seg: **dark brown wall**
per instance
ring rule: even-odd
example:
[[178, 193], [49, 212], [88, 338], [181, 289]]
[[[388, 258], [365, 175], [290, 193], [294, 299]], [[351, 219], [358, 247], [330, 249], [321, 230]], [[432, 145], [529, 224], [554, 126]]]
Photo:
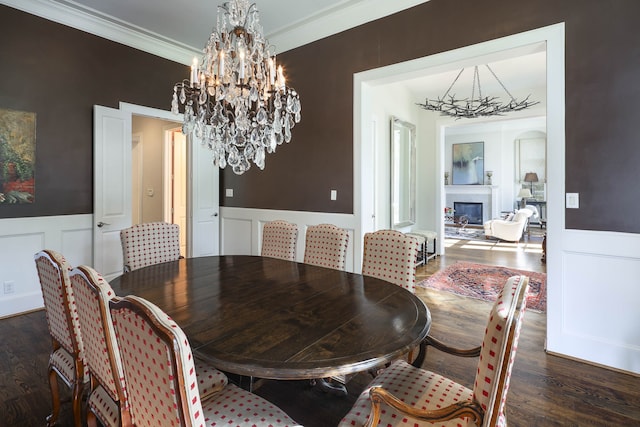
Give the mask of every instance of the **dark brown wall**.
[[[640, 14], [640, 2], [633, 0], [604, 1], [599, 0], [432, 0], [414, 8], [281, 54], [278, 59], [286, 68], [289, 83], [301, 93], [303, 120], [293, 130], [293, 140], [268, 157], [264, 172], [253, 168], [240, 178], [225, 170], [220, 187], [234, 189], [234, 198], [221, 200], [227, 206], [347, 213], [353, 213], [353, 73], [429, 55], [565, 21], [566, 27], [566, 192], [580, 192], [580, 210], [566, 210], [566, 225], [576, 229], [640, 232], [640, 222], [635, 217], [640, 210], [640, 198], [635, 194], [640, 153], [637, 128], [640, 121], [640, 33], [636, 19]], [[187, 75], [186, 67], [90, 35], [0, 6], [0, 107], [38, 112], [36, 204], [0, 207], [0, 217], [11, 217], [87, 213], [92, 212], [92, 104], [115, 106], [120, 100], [168, 110], [173, 83]], [[338, 201], [329, 202], [329, 189], [338, 189]]]
[[43, 216], [92, 213], [93, 209], [93, 105], [97, 104], [117, 108], [120, 101], [169, 110], [173, 84], [188, 74], [187, 67], [86, 33], [26, 14], [5, 6], [0, 6], [0, 108], [36, 112], [36, 185], [35, 204], [0, 205], [0, 218]]
[[[267, 159], [265, 171], [250, 170], [245, 176], [235, 177], [229, 170], [224, 173], [224, 186], [234, 188], [234, 198], [223, 201], [226, 206], [238, 206], [352, 213], [353, 167], [353, 73], [413, 59], [561, 22], [566, 24], [566, 192], [580, 192], [580, 210], [566, 210], [566, 223], [569, 228], [580, 229], [640, 232], [640, 223], [635, 216], [640, 210], [640, 198], [635, 194], [638, 180], [636, 171], [640, 166], [640, 147], [637, 128], [640, 121], [640, 32], [637, 21], [640, 14], [640, 2], [636, 0], [620, 0], [605, 2], [598, 0], [477, 0], [433, 0], [413, 8], [282, 54], [279, 60], [286, 65], [289, 83], [300, 92], [303, 110], [302, 122], [294, 128], [292, 142]], [[330, 188], [338, 189], [338, 201], [330, 202], [327, 197]]]

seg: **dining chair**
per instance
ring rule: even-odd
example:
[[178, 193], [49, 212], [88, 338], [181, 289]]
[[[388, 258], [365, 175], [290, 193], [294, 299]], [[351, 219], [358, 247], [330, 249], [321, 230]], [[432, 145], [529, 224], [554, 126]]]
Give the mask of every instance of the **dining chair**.
[[70, 275], [70, 279], [76, 301], [78, 319], [83, 338], [86, 363], [88, 367], [90, 376], [90, 388], [87, 400], [87, 424], [92, 427], [97, 426], [96, 418], [100, 420], [101, 425], [109, 427], [126, 426], [132, 425], [129, 414], [122, 364], [119, 349], [115, 339], [115, 334], [108, 305], [109, 301], [116, 297], [111, 287], [98, 272], [88, 266], [80, 266], [73, 269]]
[[120, 236], [123, 253], [124, 272], [133, 271], [151, 265], [176, 260], [181, 258], [180, 249], [179, 226], [176, 224], [172, 224], [164, 222], [151, 222], [147, 223], [137, 224], [120, 231]]
[[297, 426], [295, 422], [279, 408], [260, 397], [231, 384], [227, 384], [221, 391], [203, 399], [198, 390], [192, 352], [186, 336], [179, 326], [159, 308], [143, 298], [128, 296], [116, 301], [110, 301], [110, 308], [122, 357], [132, 420], [137, 427], [165, 425], [200, 426], [234, 425], [239, 426]]
[[82, 425], [81, 407], [84, 384], [88, 377], [85, 361], [84, 348], [78, 319], [74, 314], [76, 310], [76, 304], [69, 278], [71, 267], [63, 255], [55, 251], [46, 249], [36, 253], [34, 257], [43, 297], [46, 317], [50, 335], [52, 339], [52, 349], [49, 359], [48, 374], [53, 406], [52, 412], [47, 418], [48, 427], [55, 425], [58, 419], [60, 407], [60, 399], [57, 376], [72, 390], [72, 404], [74, 420], [74, 425], [78, 427]]
[[419, 244], [415, 238], [395, 230], [380, 230], [375, 232], [364, 234], [364, 245], [362, 274], [378, 278], [393, 283], [415, 293], [415, 270]]
[[321, 224], [313, 226], [309, 226], [306, 231], [305, 242], [304, 263], [324, 267], [340, 270], [345, 270], [346, 262], [346, 253], [348, 244], [349, 236], [347, 231], [332, 224]]
[[261, 255], [267, 257], [277, 258], [290, 261], [296, 261], [296, 249], [297, 245], [298, 229], [297, 225], [281, 220], [275, 220], [264, 224], [262, 234]]
[[[122, 361], [109, 308], [109, 301], [118, 299], [108, 282], [93, 268], [86, 266], [79, 266], [71, 272], [70, 279], [76, 300], [77, 311], [82, 333], [86, 359], [91, 380], [90, 394], [87, 399], [88, 408], [87, 421], [90, 426], [96, 426], [96, 416], [103, 426], [126, 426], [131, 425]], [[202, 361], [194, 359], [198, 387], [201, 395], [205, 397], [220, 391], [228, 384], [226, 375]]]
[[530, 280], [525, 276], [513, 276], [507, 280], [491, 309], [481, 346], [470, 349], [459, 349], [451, 347], [431, 337], [426, 340], [428, 344], [442, 351], [461, 357], [479, 357], [473, 388], [468, 388], [442, 375], [413, 366], [403, 360], [396, 361], [373, 380], [361, 394], [348, 414], [344, 417], [339, 426], [384, 426], [397, 425], [399, 419], [411, 426], [481, 426], [485, 427], [506, 426], [505, 404], [520, 331], [526, 306], [526, 298]]

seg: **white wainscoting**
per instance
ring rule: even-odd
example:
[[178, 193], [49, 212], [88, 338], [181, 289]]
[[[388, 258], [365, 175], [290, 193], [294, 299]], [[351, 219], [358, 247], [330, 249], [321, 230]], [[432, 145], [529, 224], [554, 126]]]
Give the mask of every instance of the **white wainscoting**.
[[307, 226], [325, 223], [332, 224], [347, 230], [349, 234], [349, 242], [347, 252], [346, 271], [360, 271], [360, 266], [354, 270], [354, 266], [358, 265], [356, 258], [360, 260], [353, 248], [358, 247], [358, 254], [362, 251], [361, 243], [354, 238], [356, 221], [354, 215], [346, 214], [323, 213], [241, 208], [221, 207], [221, 255], [260, 255], [262, 228], [264, 223], [275, 220], [284, 220], [298, 225], [299, 232], [297, 244], [297, 261], [302, 262], [304, 257], [305, 237]]
[[[34, 261], [34, 254], [43, 249], [52, 249], [62, 253], [73, 266], [82, 264], [91, 265], [92, 261], [92, 240], [93, 214], [83, 215], [52, 216], [44, 217], [0, 219], [0, 318], [43, 307], [42, 295]], [[13, 292], [5, 294], [5, 289], [7, 285], [13, 288]]]
[[565, 230], [562, 234], [562, 250], [558, 259], [548, 258], [547, 271], [549, 279], [548, 283], [547, 348], [549, 352], [568, 356], [601, 365], [640, 374], [640, 300], [640, 288], [638, 278], [640, 274], [640, 234], [575, 230]]

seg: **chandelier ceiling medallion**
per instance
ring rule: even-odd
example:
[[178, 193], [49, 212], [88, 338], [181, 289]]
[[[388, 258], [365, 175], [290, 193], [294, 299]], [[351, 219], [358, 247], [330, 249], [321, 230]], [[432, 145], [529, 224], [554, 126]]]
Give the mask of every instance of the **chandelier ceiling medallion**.
[[224, 169], [228, 163], [236, 174], [242, 174], [250, 168], [252, 162], [260, 168], [264, 169], [266, 153], [273, 153], [278, 145], [291, 140], [291, 129], [301, 120], [301, 106], [298, 93], [292, 88], [287, 86], [282, 66], [277, 66], [275, 54], [262, 32], [256, 5], [246, 0], [232, 0], [219, 7], [216, 30], [212, 33], [203, 51], [204, 55], [199, 63], [194, 57], [190, 79], [175, 84], [171, 108], [173, 113], [178, 114], [182, 105], [184, 112], [183, 134], [192, 133], [212, 150], [214, 165]]
[[424, 104], [416, 104], [426, 110], [439, 112], [444, 116], [451, 116], [457, 119], [464, 118], [474, 118], [486, 116], [490, 116], [503, 115], [511, 112], [523, 110], [539, 103], [539, 102], [529, 101], [529, 96], [521, 100], [517, 100], [507, 89], [487, 63], [485, 66], [509, 97], [509, 101], [505, 103], [501, 101], [499, 97], [493, 96], [483, 96], [482, 91], [478, 66], [473, 67], [474, 71], [473, 78], [471, 98], [457, 99], [455, 95], [449, 95], [454, 86], [466, 68], [461, 69], [443, 96], [435, 100], [426, 99]]

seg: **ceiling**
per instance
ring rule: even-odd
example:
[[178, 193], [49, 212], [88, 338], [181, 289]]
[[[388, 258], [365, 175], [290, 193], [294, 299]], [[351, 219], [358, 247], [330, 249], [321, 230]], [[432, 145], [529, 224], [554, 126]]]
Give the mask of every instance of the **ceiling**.
[[[218, 8], [226, 0], [0, 0], [0, 3], [184, 64], [190, 64], [194, 56], [199, 56], [203, 47], [216, 23]], [[414, 6], [430, 0], [255, 0], [265, 35], [279, 53], [364, 23]], [[445, 68], [426, 70], [418, 76], [403, 78], [401, 84], [416, 97], [416, 102], [423, 102], [426, 97], [432, 99], [443, 95], [462, 68], [489, 62], [500, 79], [514, 96], [523, 97], [532, 94], [532, 99], [544, 101], [545, 92], [546, 56], [543, 48], [532, 51], [508, 53], [497, 57], [475, 58], [463, 63], [450, 64]], [[504, 92], [489, 72], [481, 67], [480, 72], [483, 95], [505, 96]], [[473, 68], [467, 68], [450, 93], [461, 98], [470, 97]]]
[[[216, 23], [218, 8], [226, 0], [7, 0], [0, 0], [0, 3], [57, 22], [187, 65], [191, 63], [194, 55], [199, 55]], [[429, 1], [421, 0], [248, 0], [256, 3], [265, 35], [278, 53], [294, 48], [362, 24]]]

